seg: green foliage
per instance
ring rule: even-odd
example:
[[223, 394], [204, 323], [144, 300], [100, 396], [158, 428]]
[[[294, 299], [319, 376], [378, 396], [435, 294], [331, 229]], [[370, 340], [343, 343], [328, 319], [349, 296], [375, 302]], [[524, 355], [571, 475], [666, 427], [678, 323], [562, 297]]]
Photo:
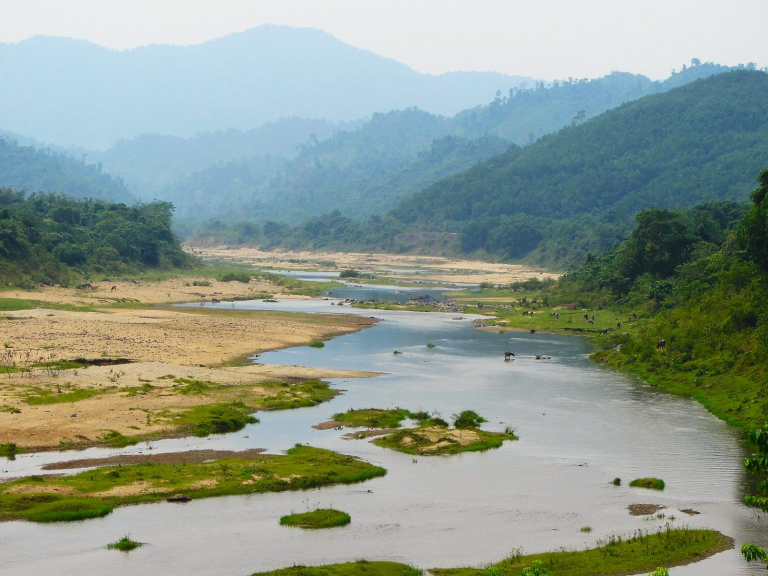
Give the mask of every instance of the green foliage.
[[258, 423], [258, 419], [250, 415], [251, 409], [242, 402], [235, 402], [227, 404], [210, 404], [195, 406], [177, 415], [173, 419], [174, 423], [187, 428], [196, 436], [204, 437], [213, 434], [221, 434], [240, 430], [249, 424]]
[[630, 482], [629, 486], [634, 487], [638, 487], [657, 490], [661, 491], [665, 489], [665, 484], [663, 480], [656, 478], [652, 478], [641, 478], [635, 479]]
[[751, 193], [752, 207], [743, 220], [739, 232], [739, 239], [748, 257], [758, 265], [763, 272], [768, 272], [768, 169], [762, 171], [758, 177], [759, 187]]
[[333, 414], [333, 419], [344, 423], [352, 427], [383, 428], [399, 428], [402, 421], [413, 416], [411, 412], [407, 410], [398, 408], [389, 410], [369, 408], [367, 409], [350, 409], [346, 412]]
[[307, 529], [322, 529], [343, 526], [349, 524], [351, 520], [349, 514], [333, 509], [318, 509], [309, 512], [287, 515], [280, 518], [280, 525], [297, 527]]
[[[768, 105], [762, 96], [768, 88], [768, 75], [761, 72], [737, 71], [702, 80], [663, 94], [651, 96], [619, 107], [576, 127], [566, 128], [523, 149], [515, 147], [466, 171], [441, 181], [398, 204], [391, 213], [406, 226], [460, 232], [462, 250], [469, 253], [480, 249], [508, 258], [518, 258], [530, 252], [545, 238], [540, 250], [571, 262], [582, 258], [589, 251], [606, 249], [630, 228], [623, 216], [651, 206], [670, 207], [717, 199], [744, 199], [750, 186], [749, 175], [759, 171], [763, 159], [757, 151], [768, 147]], [[669, 258], [683, 257], [692, 246], [685, 242]], [[662, 262], [645, 262], [652, 268], [667, 261], [661, 253]], [[662, 267], [659, 272], [668, 274], [671, 269]], [[562, 250], [565, 254], [553, 255], [552, 250]]]
[[[744, 500], [746, 505], [760, 508], [764, 512], [768, 511], [768, 419], [761, 428], [750, 431], [748, 437], [750, 443], [757, 448], [757, 453], [744, 460], [744, 465], [749, 473], [759, 475], [761, 479], [757, 486], [758, 494], [747, 495]], [[768, 555], [764, 549], [749, 543], [745, 543], [741, 550], [743, 556], [749, 562], [763, 562], [768, 569]]]
[[83, 282], [75, 279], [75, 271], [81, 275], [93, 273], [127, 273], [146, 268], [170, 269], [189, 265], [192, 260], [182, 249], [178, 240], [171, 231], [171, 217], [172, 207], [169, 203], [158, 202], [130, 207], [91, 200], [78, 200], [52, 194], [33, 195], [27, 198], [24, 193], [16, 193], [8, 189], [0, 189], [0, 284], [31, 287], [36, 282], [69, 284]]
[[113, 543], [107, 544], [107, 549], [115, 549], [126, 553], [131, 551], [142, 546], [144, 544], [142, 543], [131, 540], [130, 535], [125, 535], [117, 541]]
[[13, 460], [17, 454], [25, 453], [25, 450], [14, 443], [2, 443], [0, 446], [0, 457], [4, 457], [10, 459], [8, 460]]
[[548, 573], [546, 565], [543, 561], [539, 560], [534, 560], [530, 566], [524, 568], [520, 573], [521, 576], [547, 576]]
[[488, 421], [472, 410], [466, 410], [454, 416], [454, 426], [457, 428], [478, 428], [483, 423]]
[[[633, 574], [653, 570], [660, 565], [677, 565], [695, 562], [732, 547], [734, 541], [717, 532], [710, 530], [668, 529], [652, 534], [638, 530], [630, 537], [613, 536], [598, 542], [598, 547], [579, 551], [563, 550], [530, 555], [516, 554], [494, 565], [502, 574], [516, 575], [540, 562], [538, 569], [546, 569], [548, 576], [592, 576], [596, 574]], [[483, 576], [485, 570], [469, 568], [429, 569], [436, 576]]]
[[[298, 445], [280, 456], [266, 455], [253, 458], [230, 458], [195, 464], [169, 465], [148, 463], [105, 467], [61, 477], [29, 477], [11, 481], [0, 485], [0, 519], [25, 519], [38, 522], [70, 521], [107, 515], [115, 506], [161, 500], [180, 492], [192, 498], [311, 489], [329, 485], [360, 482], [385, 475], [385, 470], [352, 457], [320, 449]], [[125, 489], [109, 495], [103, 494], [119, 486]], [[153, 490], [144, 489], [148, 484]]]
[[422, 571], [403, 564], [388, 562], [360, 560], [356, 562], [319, 566], [297, 566], [266, 572], [256, 573], [251, 576], [423, 576]]

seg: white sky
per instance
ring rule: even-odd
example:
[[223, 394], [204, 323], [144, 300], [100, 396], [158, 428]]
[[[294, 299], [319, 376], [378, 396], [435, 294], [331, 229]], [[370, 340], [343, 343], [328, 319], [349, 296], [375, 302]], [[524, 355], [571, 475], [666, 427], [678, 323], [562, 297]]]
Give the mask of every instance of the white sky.
[[523, 0], [66, 0], [0, 0], [0, 42], [16, 42], [36, 34], [80, 38], [118, 50], [152, 43], [193, 44], [267, 23], [319, 28], [352, 45], [398, 60], [421, 72], [436, 73], [458, 70], [490, 70], [542, 78], [597, 77], [615, 70], [643, 73], [654, 79], [664, 77], [694, 57], [730, 65], [755, 61], [760, 67], [768, 65], [768, 0]]

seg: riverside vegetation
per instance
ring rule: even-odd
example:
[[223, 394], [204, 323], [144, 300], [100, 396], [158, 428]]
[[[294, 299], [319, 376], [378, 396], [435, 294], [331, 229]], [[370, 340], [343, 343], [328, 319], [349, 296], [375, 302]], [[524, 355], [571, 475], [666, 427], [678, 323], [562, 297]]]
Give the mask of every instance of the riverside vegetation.
[[103, 516], [110, 513], [115, 506], [163, 500], [180, 492], [192, 499], [238, 494], [245, 494], [316, 488], [329, 485], [355, 483], [386, 475], [386, 470], [352, 457], [321, 449], [298, 445], [279, 456], [264, 455], [253, 458], [227, 458], [196, 464], [171, 465], [148, 463], [104, 467], [69, 476], [48, 477], [32, 476], [0, 484], [0, 520], [23, 519], [36, 522], [53, 522], [78, 520]]
[[303, 513], [297, 513], [284, 516], [280, 518], [280, 524], [284, 526], [289, 526], [307, 529], [323, 529], [342, 526], [349, 524], [352, 518], [347, 513], [332, 509], [317, 509]]
[[[351, 427], [363, 427], [376, 429], [371, 431], [350, 434], [352, 438], [365, 438], [373, 435], [382, 437], [372, 440], [375, 445], [414, 455], [444, 455], [475, 451], [483, 451], [500, 447], [505, 440], [518, 440], [510, 426], [503, 432], [491, 432], [480, 430], [478, 426], [487, 421], [474, 411], [467, 410], [453, 416], [454, 428], [450, 429], [448, 423], [438, 415], [422, 411], [414, 413], [403, 409], [397, 408], [389, 410], [375, 409], [350, 410], [344, 413], [336, 413], [332, 422]], [[419, 427], [398, 430], [405, 419], [417, 420]]]

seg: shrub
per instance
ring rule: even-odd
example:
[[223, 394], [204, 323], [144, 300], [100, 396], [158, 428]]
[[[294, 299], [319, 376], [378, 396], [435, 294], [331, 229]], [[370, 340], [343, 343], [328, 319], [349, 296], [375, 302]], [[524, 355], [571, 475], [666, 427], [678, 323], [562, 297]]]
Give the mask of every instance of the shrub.
[[657, 490], [664, 490], [665, 484], [663, 480], [656, 478], [639, 478], [632, 481], [628, 484], [632, 487], [638, 487]]
[[122, 538], [115, 542], [107, 545], [107, 549], [115, 549], [126, 553], [137, 548], [142, 546], [143, 544], [139, 542], [134, 541], [130, 539], [130, 535], [126, 535], [122, 537]]
[[458, 415], [454, 415], [454, 426], [457, 428], [478, 428], [482, 423], [488, 421], [472, 410], [465, 410]]

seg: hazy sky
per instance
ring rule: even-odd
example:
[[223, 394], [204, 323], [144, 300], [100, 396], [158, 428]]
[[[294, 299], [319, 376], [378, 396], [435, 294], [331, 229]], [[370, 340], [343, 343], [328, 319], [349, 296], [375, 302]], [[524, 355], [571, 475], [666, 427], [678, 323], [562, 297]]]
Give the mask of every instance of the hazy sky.
[[0, 0], [0, 42], [15, 42], [37, 34], [82, 38], [110, 48], [121, 49], [152, 43], [193, 44], [267, 23], [319, 28], [352, 45], [401, 61], [421, 72], [438, 73], [457, 70], [489, 70], [544, 78], [595, 77], [617, 70], [642, 73], [656, 79], [696, 57], [728, 64], [755, 62], [761, 67], [768, 65], [768, 41], [764, 35], [768, 20], [768, 0], [523, 0], [94, 0]]

